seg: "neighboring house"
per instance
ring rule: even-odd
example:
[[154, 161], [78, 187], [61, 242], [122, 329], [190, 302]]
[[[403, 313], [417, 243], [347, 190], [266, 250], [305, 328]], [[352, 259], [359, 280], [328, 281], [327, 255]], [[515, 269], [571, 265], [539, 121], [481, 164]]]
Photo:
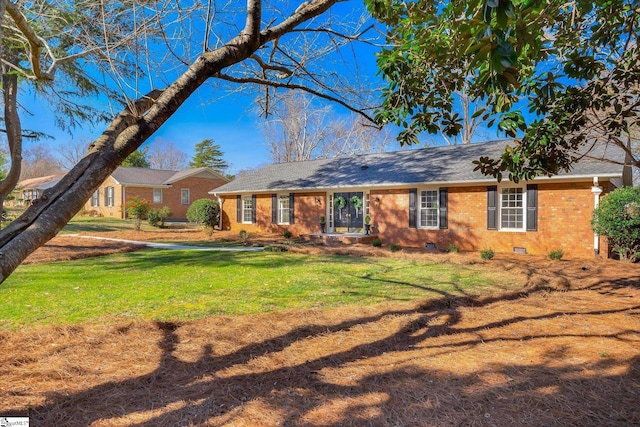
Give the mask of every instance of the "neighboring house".
[[16, 187], [16, 196], [13, 204], [17, 206], [26, 206], [41, 197], [43, 192], [47, 189], [52, 187], [59, 182], [63, 175], [53, 175], [49, 176], [27, 179], [19, 182]]
[[186, 219], [186, 212], [193, 201], [203, 198], [210, 198], [208, 191], [230, 181], [214, 170], [204, 167], [178, 171], [128, 167], [118, 167], [96, 191], [85, 205], [85, 211], [101, 216], [126, 218], [125, 206], [127, 201], [136, 196], [150, 201], [153, 208], [160, 208], [167, 205], [172, 211], [171, 219]]
[[[631, 183], [631, 168], [586, 157], [575, 164], [571, 172], [552, 177], [541, 177], [529, 182], [498, 181], [475, 170], [472, 161], [484, 156], [498, 158], [509, 141], [496, 141], [490, 143], [430, 148], [301, 162], [270, 165], [254, 172], [242, 176], [210, 192], [223, 204], [222, 228], [237, 231], [243, 229], [250, 232], [282, 232], [287, 229], [296, 235], [320, 233], [319, 216], [326, 216], [327, 232], [334, 233], [362, 232], [364, 215], [371, 215], [374, 233], [386, 244], [394, 243], [409, 247], [434, 247], [445, 250], [451, 243], [463, 250], [478, 250], [490, 248], [497, 252], [522, 252], [547, 255], [551, 250], [563, 249], [567, 257], [585, 257], [601, 250], [606, 253], [606, 242], [593, 234], [590, 224], [592, 211], [601, 193]], [[624, 156], [613, 147], [607, 147], [606, 157], [624, 161]]]

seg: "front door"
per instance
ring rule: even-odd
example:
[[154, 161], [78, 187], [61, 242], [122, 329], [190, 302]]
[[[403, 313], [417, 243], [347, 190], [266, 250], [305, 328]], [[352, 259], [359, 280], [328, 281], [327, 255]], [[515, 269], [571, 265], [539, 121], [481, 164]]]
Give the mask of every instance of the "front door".
[[334, 194], [334, 224], [336, 232], [358, 232], [362, 230], [363, 226], [363, 208], [364, 204], [363, 197], [363, 192], [343, 192]]

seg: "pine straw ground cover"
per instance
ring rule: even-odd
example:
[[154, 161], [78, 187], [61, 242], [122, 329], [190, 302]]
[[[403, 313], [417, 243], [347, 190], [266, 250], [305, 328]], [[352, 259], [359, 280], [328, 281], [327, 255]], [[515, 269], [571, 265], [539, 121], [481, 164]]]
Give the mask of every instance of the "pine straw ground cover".
[[[477, 267], [506, 270], [522, 283], [522, 288], [478, 297], [444, 295], [433, 300], [231, 317], [216, 316], [185, 323], [142, 322], [33, 328], [0, 334], [0, 414], [28, 414], [34, 426], [173, 426], [206, 425], [255, 426], [288, 425], [320, 426], [525, 425], [640, 425], [640, 266], [604, 261], [551, 261], [533, 257], [500, 257]], [[453, 254], [433, 258], [465, 264], [478, 261], [476, 256]]]

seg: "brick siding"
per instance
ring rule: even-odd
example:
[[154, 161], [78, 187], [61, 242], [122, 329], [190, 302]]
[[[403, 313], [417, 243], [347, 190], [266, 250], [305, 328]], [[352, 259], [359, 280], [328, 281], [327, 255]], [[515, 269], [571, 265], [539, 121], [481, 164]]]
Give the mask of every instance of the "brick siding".
[[[434, 243], [438, 249], [445, 249], [450, 244], [456, 244], [461, 250], [472, 251], [490, 248], [499, 253], [512, 253], [516, 247], [523, 248], [530, 254], [547, 255], [551, 250], [562, 249], [566, 258], [586, 258], [594, 256], [593, 235], [590, 224], [594, 201], [590, 183], [538, 183], [538, 231], [504, 231], [487, 229], [487, 186], [448, 187], [448, 229], [433, 229], [409, 228], [409, 189], [370, 191], [370, 212], [373, 228], [385, 244], [395, 243], [408, 247], [424, 247], [427, 242]], [[318, 217], [325, 214], [326, 193], [312, 193], [295, 194], [295, 224], [288, 226], [271, 224], [271, 194], [257, 195], [257, 216], [255, 224], [239, 224], [236, 220], [236, 196], [225, 196], [223, 207], [224, 228], [236, 231], [243, 229], [251, 233], [268, 232], [282, 233], [286, 228], [296, 235], [315, 233], [319, 232]], [[600, 238], [600, 252], [604, 257], [607, 253], [606, 238]], [[317, 204], [315, 199], [320, 199], [321, 203]], [[603, 183], [606, 190], [608, 183]]]
[[[172, 214], [170, 219], [177, 219], [182, 220], [186, 219], [186, 213], [191, 203], [199, 199], [205, 198], [212, 199], [212, 196], [208, 192], [227, 182], [226, 180], [197, 177], [189, 177], [172, 184], [170, 187], [162, 188], [162, 203], [156, 204], [153, 203], [153, 187], [123, 186], [119, 184], [110, 176], [99, 188], [99, 206], [91, 206], [91, 199], [85, 205], [85, 211], [100, 216], [120, 218], [125, 218], [123, 205], [124, 206], [128, 200], [135, 196], [148, 200], [151, 204], [152, 208], [161, 208], [167, 205], [171, 210]], [[110, 186], [114, 188], [114, 207], [106, 207], [104, 198], [105, 188]], [[190, 197], [189, 204], [181, 204], [181, 189], [190, 189]]]

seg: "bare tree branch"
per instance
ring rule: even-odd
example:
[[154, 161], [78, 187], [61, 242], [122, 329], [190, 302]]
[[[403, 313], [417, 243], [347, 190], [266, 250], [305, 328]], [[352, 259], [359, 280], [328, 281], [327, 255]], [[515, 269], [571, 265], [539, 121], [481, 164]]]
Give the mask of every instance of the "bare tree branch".
[[348, 103], [332, 95], [323, 93], [303, 85], [288, 83], [275, 82], [270, 80], [248, 77], [245, 78], [235, 77], [222, 73], [218, 73], [215, 77], [231, 82], [243, 84], [248, 83], [277, 88], [296, 89], [309, 93], [323, 99], [325, 99], [338, 104], [355, 113], [360, 115], [372, 123], [375, 123], [372, 117], [365, 112], [348, 104]]

